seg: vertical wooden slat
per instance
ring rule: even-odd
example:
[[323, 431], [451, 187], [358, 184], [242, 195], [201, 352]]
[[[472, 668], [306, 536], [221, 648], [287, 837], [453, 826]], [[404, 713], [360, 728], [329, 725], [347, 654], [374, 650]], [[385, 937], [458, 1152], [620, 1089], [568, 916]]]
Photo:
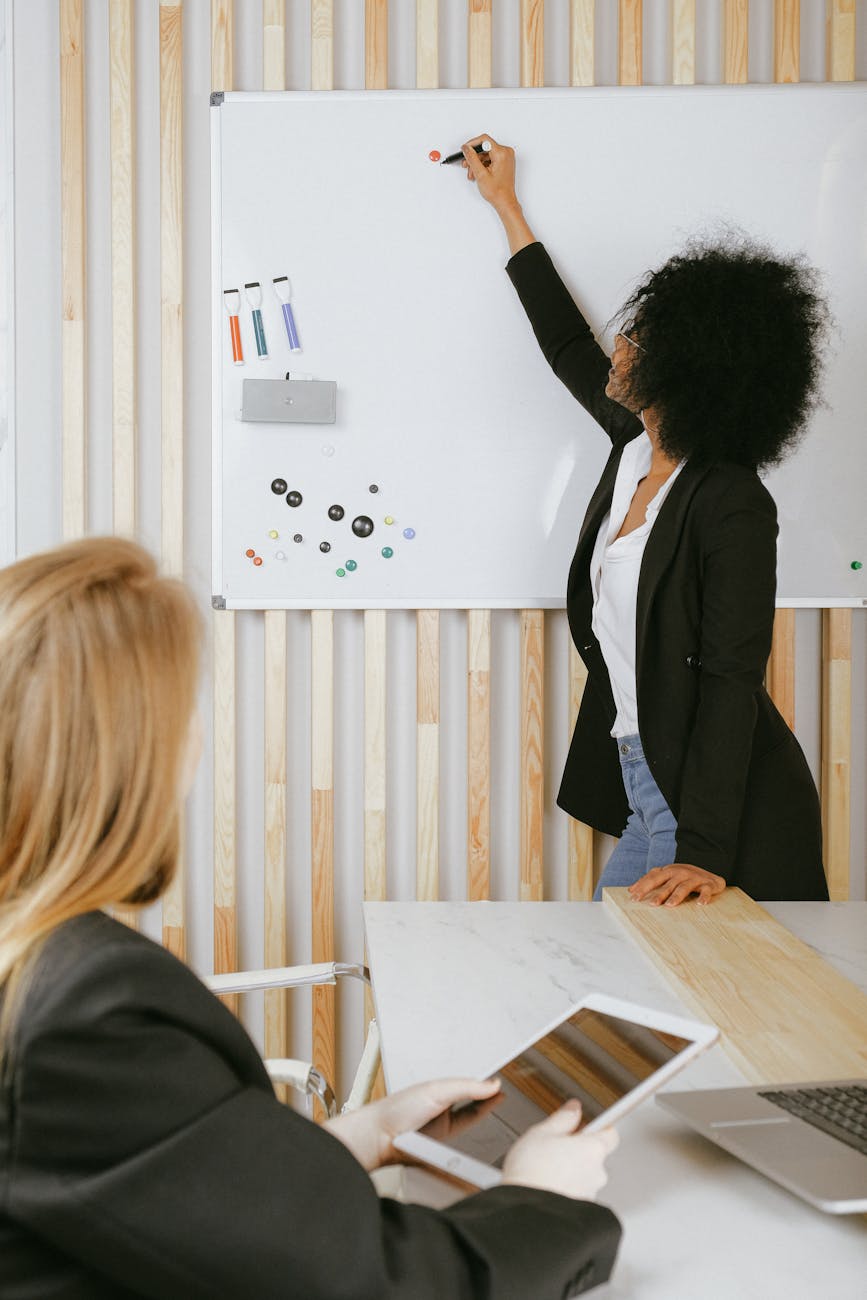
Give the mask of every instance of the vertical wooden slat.
[[748, 80], [748, 8], [749, 0], [724, 0], [723, 47], [724, 81], [729, 84], [745, 84]]
[[520, 786], [520, 901], [540, 901], [543, 896], [544, 728], [544, 613], [540, 610], [521, 610], [520, 615], [521, 663]]
[[[333, 610], [313, 610], [311, 614], [311, 756], [312, 781], [311, 804], [312, 893], [312, 962], [317, 963], [334, 961], [334, 792], [333, 788], [334, 676], [334, 629]], [[335, 991], [333, 985], [313, 988], [312, 1030], [314, 1062], [333, 1084], [336, 1078]]]
[[267, 91], [278, 91], [286, 89], [286, 63], [285, 59], [286, 37], [286, 0], [263, 0], [263, 88]]
[[642, 84], [642, 28], [643, 6], [642, 0], [619, 0], [618, 61], [618, 74], [619, 84], [626, 86], [636, 86]]
[[[844, 900], [851, 897], [850, 803], [851, 799], [851, 727], [852, 713], [851, 668], [852, 617], [850, 609], [823, 610], [822, 729], [821, 787], [825, 864], [831, 899]], [[854, 80], [855, 75], [855, 0], [828, 0], [827, 19], [826, 75], [830, 81]]]
[[418, 89], [436, 88], [439, 82], [438, 21], [438, 0], [416, 0], [417, 23], [416, 30], [416, 85]]
[[234, 13], [234, 0], [211, 0], [211, 87], [213, 91], [233, 89]]
[[62, 296], [62, 513], [63, 537], [70, 539], [81, 536], [87, 531], [86, 360], [85, 303], [85, 131], [84, 108], [84, 27], [83, 0], [61, 0], [59, 13], [60, 25], [61, 288]]
[[311, 87], [315, 90], [333, 90], [334, 41], [334, 0], [311, 0]]
[[[568, 896], [570, 901], [587, 901], [591, 899], [595, 885], [594, 876], [594, 844], [592, 828], [570, 817], [568, 827]], [[587, 670], [574, 645], [570, 640], [569, 657], [570, 735], [574, 728], [587, 680]]]
[[521, 0], [520, 13], [520, 83], [522, 87], [540, 87], [544, 85], [544, 0]]
[[774, 81], [790, 83], [799, 81], [800, 69], [800, 0], [774, 0]]
[[427, 901], [437, 900], [438, 895], [439, 740], [439, 694], [440, 682], [439, 659], [439, 610], [419, 610], [416, 617], [417, 629], [417, 899]]
[[[112, 317], [112, 465], [113, 527], [116, 534], [133, 537], [136, 530], [136, 408], [134, 218], [134, 100], [132, 0], [109, 0], [110, 154]], [[114, 915], [132, 928], [138, 928], [138, 911], [118, 910]]]
[[[264, 741], [265, 745], [264, 864], [264, 960], [267, 967], [284, 966], [287, 960], [286, 870], [287, 744], [287, 617], [284, 611], [270, 610], [264, 613]], [[285, 0], [263, 0], [263, 89], [270, 91], [286, 90], [285, 49], [286, 28]], [[288, 998], [286, 990], [268, 990], [264, 997], [264, 1048], [267, 1057], [285, 1057], [288, 1053]]]
[[671, 0], [672, 70], [672, 83], [677, 84], [695, 84], [696, 18], [695, 0]]
[[469, 0], [468, 11], [468, 84], [470, 88], [489, 88], [492, 82], [492, 0]]
[[592, 86], [595, 80], [595, 0], [571, 0], [570, 11], [570, 85], [575, 86]]
[[[163, 567], [168, 573], [179, 576], [183, 573], [184, 472], [183, 419], [184, 363], [183, 351], [183, 96], [182, 3], [161, 0], [159, 11], [160, 120], [161, 407], [161, 502]], [[162, 902], [163, 942], [181, 958], [186, 952], [184, 893], [184, 871], [182, 863]]]
[[[365, 900], [382, 901], [387, 900], [387, 838], [386, 815], [387, 776], [386, 757], [387, 663], [387, 616], [385, 610], [366, 610], [364, 617], [364, 894]], [[364, 1030], [376, 1014], [371, 990], [366, 987], [364, 999]], [[379, 1072], [371, 1094], [374, 1099], [385, 1094], [383, 1075]]]
[[365, 0], [365, 84], [367, 89], [386, 89], [388, 82], [388, 0]]
[[[230, 972], [238, 968], [236, 857], [237, 814], [236, 759], [236, 708], [235, 704], [236, 656], [235, 614], [230, 611], [216, 611], [213, 618], [214, 730], [214, 973]], [[231, 90], [233, 83], [233, 0], [211, 0], [211, 90]], [[237, 995], [228, 995], [225, 1002], [236, 1012], [238, 1005]]]
[[[264, 733], [265, 826], [264, 847], [264, 962], [269, 968], [286, 965], [286, 811], [287, 789], [287, 617], [284, 611], [270, 610], [265, 612], [264, 690], [265, 706]], [[264, 1000], [264, 1053], [271, 1058], [287, 1056], [287, 995], [285, 990], [268, 990]]]
[[824, 859], [831, 900], [846, 900], [851, 896], [850, 865], [851, 706], [851, 611], [847, 609], [825, 609], [823, 615], [821, 802], [824, 842]]
[[827, 0], [826, 31], [826, 76], [829, 81], [850, 81], [855, 79], [856, 29], [856, 0]]
[[790, 729], [794, 730], [795, 720], [795, 611], [791, 609], [776, 609], [771, 653], [766, 670], [766, 687], [771, 697]]
[[135, 353], [134, 134], [133, 28], [132, 0], [109, 0], [111, 186], [112, 351], [113, 493], [113, 524], [115, 533], [133, 537], [136, 530], [136, 378]]
[[491, 771], [490, 756], [491, 722], [490, 668], [491, 664], [491, 611], [474, 609], [468, 611], [467, 637], [468, 685], [467, 712], [467, 763], [468, 777], [467, 802], [468, 806], [467, 881], [467, 895], [470, 902], [490, 898], [490, 827], [491, 821], [490, 798]]

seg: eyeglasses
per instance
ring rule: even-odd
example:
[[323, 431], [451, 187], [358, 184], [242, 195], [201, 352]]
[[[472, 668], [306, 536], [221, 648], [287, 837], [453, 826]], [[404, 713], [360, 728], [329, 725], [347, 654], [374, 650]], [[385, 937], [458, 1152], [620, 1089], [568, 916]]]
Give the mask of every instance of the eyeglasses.
[[617, 331], [614, 338], [621, 337], [633, 347], [642, 351], [646, 351], [634, 338], [630, 337], [630, 333], [635, 329], [635, 322], [631, 321], [626, 324], [624, 329]]

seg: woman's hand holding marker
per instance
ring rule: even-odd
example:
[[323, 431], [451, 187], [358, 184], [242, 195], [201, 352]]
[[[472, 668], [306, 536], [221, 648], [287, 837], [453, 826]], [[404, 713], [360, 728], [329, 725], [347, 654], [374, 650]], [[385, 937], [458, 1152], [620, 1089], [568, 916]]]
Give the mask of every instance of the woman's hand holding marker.
[[[467, 142], [463, 147], [464, 161], [462, 165], [467, 171], [468, 180], [476, 182], [481, 196], [490, 203], [501, 219], [509, 241], [511, 255], [537, 240], [525, 220], [516, 194], [515, 183], [515, 149], [497, 143], [490, 135], [483, 135]], [[490, 143], [490, 149], [479, 155], [475, 147], [486, 142]]]

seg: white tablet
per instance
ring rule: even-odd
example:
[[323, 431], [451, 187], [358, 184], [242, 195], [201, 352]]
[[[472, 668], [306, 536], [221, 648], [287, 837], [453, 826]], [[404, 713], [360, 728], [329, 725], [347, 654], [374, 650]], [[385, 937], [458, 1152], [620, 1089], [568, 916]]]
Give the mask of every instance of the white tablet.
[[486, 1188], [499, 1184], [503, 1161], [514, 1140], [572, 1097], [582, 1102], [582, 1132], [612, 1125], [666, 1082], [718, 1038], [717, 1027], [659, 1012], [605, 995], [590, 994], [505, 1059], [494, 1064], [483, 1076], [498, 1076], [502, 1084], [498, 1102], [491, 1110], [485, 1102], [453, 1109], [451, 1119], [457, 1131], [446, 1138], [436, 1136], [436, 1121], [423, 1132], [404, 1133], [393, 1144], [401, 1151], [475, 1187]]

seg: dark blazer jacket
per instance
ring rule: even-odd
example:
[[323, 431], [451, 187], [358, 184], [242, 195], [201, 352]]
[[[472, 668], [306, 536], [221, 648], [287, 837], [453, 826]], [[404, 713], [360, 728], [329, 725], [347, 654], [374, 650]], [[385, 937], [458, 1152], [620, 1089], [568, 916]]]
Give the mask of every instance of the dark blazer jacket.
[[621, 1231], [610, 1209], [531, 1189], [504, 1187], [479, 1193], [442, 1212], [379, 1198], [365, 1172], [336, 1137], [278, 1103], [258, 1052], [239, 1023], [190, 971], [167, 951], [100, 912], [67, 922], [50, 936], [38, 959], [0, 1091], [0, 1295], [5, 1300], [94, 1300], [138, 1296], [164, 1300], [471, 1300], [563, 1300], [608, 1278]]
[[[662, 506], [645, 548], [637, 591], [636, 674], [640, 732], [647, 763], [677, 822], [677, 860], [708, 869], [760, 899], [827, 899], [818, 796], [802, 751], [762, 685], [772, 637], [776, 580], [776, 508], [754, 470], [726, 462], [702, 469], [687, 462]], [[607, 669], [592, 627], [591, 558], [598, 529], [610, 506], [623, 447], [643, 430], [639, 418], [604, 394], [610, 364], [540, 243], [517, 252], [506, 267], [545, 356], [557, 376], [608, 434], [613, 448], [581, 526], [567, 585], [567, 611], [572, 637], [589, 671], [557, 802], [573, 816], [610, 834], [621, 835], [629, 813], [612, 728], [616, 712]]]

